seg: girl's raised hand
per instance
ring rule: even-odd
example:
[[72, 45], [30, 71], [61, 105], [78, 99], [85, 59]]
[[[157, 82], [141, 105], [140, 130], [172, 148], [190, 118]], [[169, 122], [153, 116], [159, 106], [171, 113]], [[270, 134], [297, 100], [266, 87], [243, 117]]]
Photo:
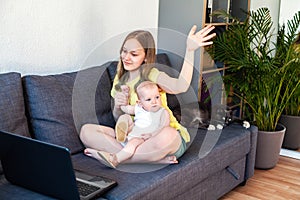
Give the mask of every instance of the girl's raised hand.
[[210, 40], [217, 35], [214, 33], [210, 34], [210, 33], [215, 27], [211, 25], [209, 25], [200, 30], [201, 31], [196, 32], [197, 28], [197, 27], [195, 24], [191, 29], [188, 36], [187, 43], [187, 48], [189, 51], [193, 51], [199, 48], [200, 47], [210, 45], [214, 43], [211, 41]]

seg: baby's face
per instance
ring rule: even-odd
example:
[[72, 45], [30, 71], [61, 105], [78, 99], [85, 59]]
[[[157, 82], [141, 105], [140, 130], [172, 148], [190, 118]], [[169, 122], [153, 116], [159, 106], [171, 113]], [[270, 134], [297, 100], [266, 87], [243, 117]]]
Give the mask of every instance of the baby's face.
[[148, 89], [144, 88], [145, 89], [141, 92], [140, 99], [140, 103], [144, 109], [144, 110], [148, 111], [155, 112], [159, 110], [162, 104], [161, 101], [161, 97], [157, 87], [152, 88], [154, 87]]

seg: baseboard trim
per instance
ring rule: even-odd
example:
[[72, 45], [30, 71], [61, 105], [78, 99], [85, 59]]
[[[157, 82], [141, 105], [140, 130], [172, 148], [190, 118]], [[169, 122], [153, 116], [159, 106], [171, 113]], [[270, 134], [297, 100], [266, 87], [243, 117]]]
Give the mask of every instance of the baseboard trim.
[[283, 156], [292, 158], [300, 160], [300, 152], [293, 150], [292, 150], [281, 148], [280, 155]]

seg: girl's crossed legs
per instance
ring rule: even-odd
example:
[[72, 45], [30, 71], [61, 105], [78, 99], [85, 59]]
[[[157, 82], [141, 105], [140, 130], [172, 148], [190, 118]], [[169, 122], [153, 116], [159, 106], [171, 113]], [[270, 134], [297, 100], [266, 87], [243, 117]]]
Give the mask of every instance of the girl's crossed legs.
[[[133, 156], [129, 159], [124, 162], [129, 163], [177, 163], [177, 160], [175, 156], [168, 156], [174, 154], [179, 148], [182, 142], [181, 138], [177, 131], [171, 127], [165, 127], [159, 133], [152, 137], [151, 137], [140, 145], [137, 148]], [[80, 134], [81, 140], [87, 148], [85, 150], [85, 154], [94, 158], [101, 161], [101, 157], [98, 155], [98, 151], [104, 151], [112, 153], [116, 153], [120, 151], [123, 147], [115, 138], [115, 132], [112, 128], [94, 124], [87, 124], [82, 127]]]

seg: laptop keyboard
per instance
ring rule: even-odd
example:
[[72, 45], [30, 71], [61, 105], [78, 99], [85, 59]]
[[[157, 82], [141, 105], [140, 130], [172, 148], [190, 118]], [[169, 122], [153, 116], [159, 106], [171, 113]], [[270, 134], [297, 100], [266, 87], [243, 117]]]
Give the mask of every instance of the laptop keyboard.
[[80, 195], [83, 196], [87, 196], [96, 191], [99, 190], [100, 187], [95, 186], [85, 183], [84, 183], [80, 181], [76, 181], [77, 183], [78, 190]]

